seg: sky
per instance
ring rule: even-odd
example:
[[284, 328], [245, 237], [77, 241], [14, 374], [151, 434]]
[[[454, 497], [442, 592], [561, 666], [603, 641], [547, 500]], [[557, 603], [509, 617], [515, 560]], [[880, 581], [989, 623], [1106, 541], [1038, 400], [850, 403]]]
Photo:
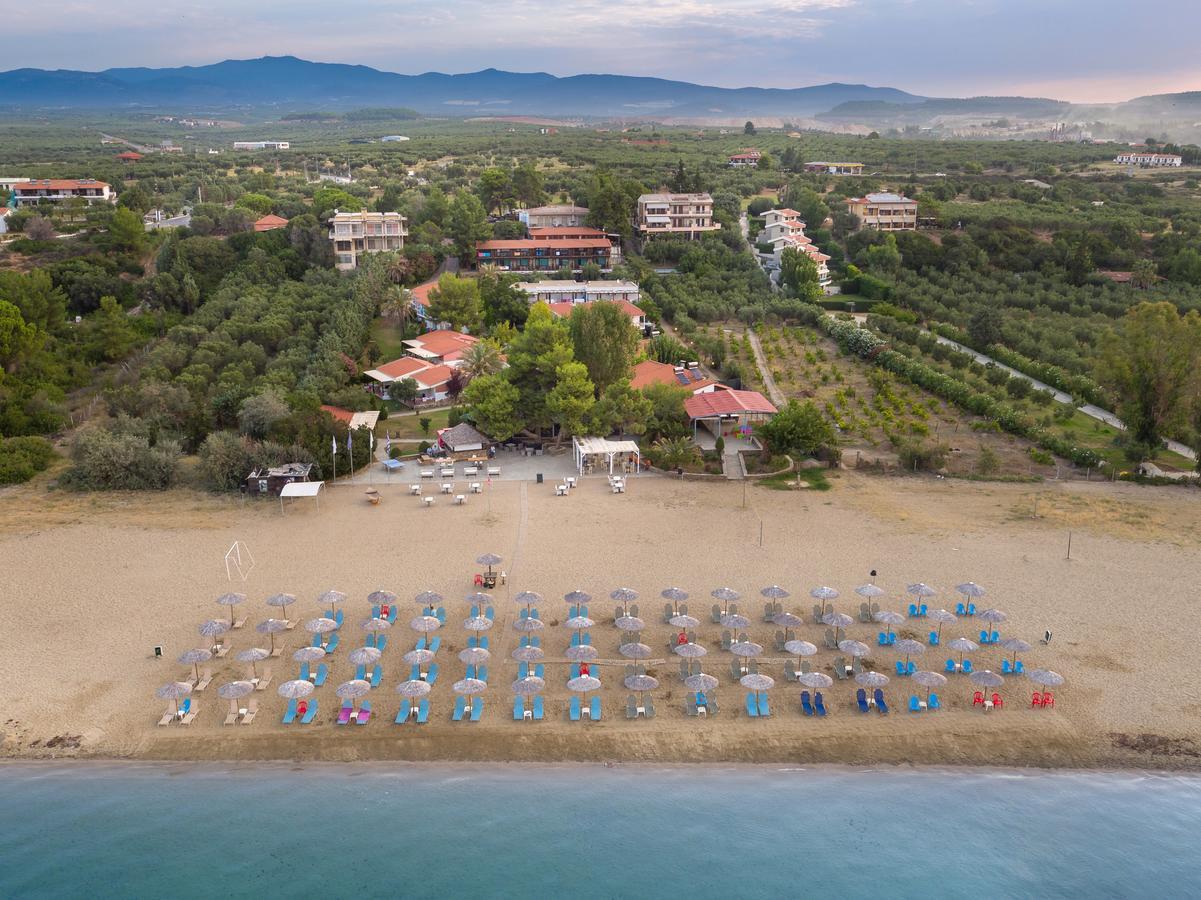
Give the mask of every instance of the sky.
[[1153, 5], [1104, 0], [336, 0], [186, 0], [41, 0], [10, 7], [3, 15], [7, 40], [0, 69], [26, 67], [98, 70], [110, 67], [196, 65], [268, 55], [293, 55], [320, 62], [358, 63], [400, 73], [477, 71], [486, 67], [561, 75], [596, 73], [654, 76], [721, 86], [797, 87], [834, 81], [894, 87], [931, 96], [1022, 94], [1083, 102], [1122, 100], [1138, 95], [1201, 89], [1201, 58], [1195, 43], [1201, 24], [1201, 0], [1157, 0]]

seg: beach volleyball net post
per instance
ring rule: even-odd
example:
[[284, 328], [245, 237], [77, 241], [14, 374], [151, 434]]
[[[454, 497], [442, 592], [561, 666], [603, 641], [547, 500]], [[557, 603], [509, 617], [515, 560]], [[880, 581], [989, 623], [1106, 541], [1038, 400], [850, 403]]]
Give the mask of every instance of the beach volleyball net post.
[[224, 560], [227, 576], [227, 580], [232, 581], [234, 573], [238, 574], [241, 581], [245, 582], [250, 572], [255, 567], [255, 559], [244, 542], [238, 540], [233, 543], [225, 555]]

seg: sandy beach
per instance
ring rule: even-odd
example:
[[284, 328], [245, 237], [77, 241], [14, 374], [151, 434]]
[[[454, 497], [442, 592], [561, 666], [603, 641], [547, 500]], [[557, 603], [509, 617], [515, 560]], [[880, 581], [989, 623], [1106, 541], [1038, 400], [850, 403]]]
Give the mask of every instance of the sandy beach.
[[[866, 477], [844, 472], [829, 492], [778, 492], [739, 484], [694, 484], [643, 475], [615, 497], [600, 478], [585, 479], [569, 497], [555, 497], [552, 484], [500, 482], [462, 508], [443, 503], [425, 510], [399, 486], [385, 489], [381, 506], [367, 506], [360, 487], [338, 486], [320, 502], [289, 506], [177, 491], [159, 495], [78, 496], [30, 485], [0, 493], [0, 554], [7, 676], [0, 684], [0, 755], [11, 758], [64, 757], [167, 759], [784, 762], [1201, 767], [1201, 692], [1190, 664], [1201, 574], [1194, 492], [1094, 484], [1036, 486]], [[971, 579], [989, 589], [988, 603], [1010, 614], [1001, 632], [1034, 643], [1025, 666], [1052, 668], [1067, 677], [1053, 710], [1029, 709], [1031, 682], [1013, 678], [1000, 690], [1007, 708], [987, 715], [971, 707], [972, 684], [952, 675], [939, 713], [911, 715], [904, 706], [914, 688], [895, 677], [886, 691], [894, 711], [887, 717], [853, 710], [854, 682], [838, 682], [825, 694], [830, 716], [818, 721], [800, 715], [798, 686], [786, 681], [762, 614], [761, 586], [778, 582], [794, 593], [784, 608], [808, 617], [811, 586], [829, 583], [843, 592], [835, 608], [855, 615], [859, 599], [851, 592], [875, 568], [884, 609], [903, 609], [905, 584], [921, 580], [943, 590], [930, 606], [955, 608], [954, 584]], [[227, 613], [213, 601], [228, 589], [246, 592], [248, 625], [230, 636], [235, 652], [267, 641], [252, 626], [272, 613], [264, 598], [283, 590], [299, 597], [290, 617], [302, 621], [318, 615], [317, 594], [331, 587], [349, 593], [342, 647], [333, 657], [317, 724], [284, 726], [276, 684], [296, 675], [290, 653], [309, 636], [300, 628], [283, 636], [286, 654], [269, 662], [275, 682], [258, 696], [262, 711], [253, 725], [225, 727], [216, 688], [248, 668], [231, 657], [213, 661], [214, 683], [193, 698], [201, 712], [190, 727], [156, 727], [163, 705], [154, 688], [191, 672], [174, 658], [202, 642], [196, 625]], [[485, 715], [477, 725], [450, 722], [467, 610], [477, 554], [503, 555], [508, 582], [494, 591], [496, 618]], [[371, 695], [377, 718], [365, 727], [334, 727], [335, 686], [354, 672], [345, 651], [363, 642], [358, 623], [370, 615], [365, 595], [379, 587], [400, 595], [401, 614], [383, 656], [384, 682]], [[400, 657], [417, 638], [403, 623], [418, 611], [411, 598], [425, 588], [445, 594], [448, 615], [429, 725], [395, 726], [396, 684], [408, 675]], [[748, 719], [709, 612], [709, 591], [722, 584], [743, 592], [751, 639], [767, 647], [759, 669], [775, 678], [770, 721]], [[691, 592], [690, 612], [702, 620], [697, 639], [710, 650], [704, 669], [721, 679], [722, 714], [707, 720], [688, 719], [659, 591], [671, 584]], [[600, 650], [604, 720], [596, 724], [567, 721], [565, 592], [578, 588], [592, 593], [593, 640]], [[620, 585], [639, 590], [645, 642], [658, 654], [646, 667], [660, 678], [656, 719], [628, 721], [609, 592]], [[511, 721], [518, 590], [543, 594], [547, 720], [539, 723]], [[246, 581], [228, 581], [223, 556], [235, 540], [245, 542], [257, 561]], [[847, 634], [872, 645], [876, 668], [891, 672], [896, 653], [875, 647], [876, 626], [854, 623]], [[983, 648], [972, 656], [977, 669], [1000, 669], [1003, 650]], [[918, 666], [940, 670], [949, 652], [931, 649]], [[968, 620], [946, 627], [943, 639], [980, 630]], [[812, 662], [827, 673], [836, 653], [822, 649]], [[823, 628], [809, 624], [799, 636], [820, 645]], [[924, 623], [905, 623], [901, 636], [924, 636]], [[1055, 634], [1049, 647], [1037, 642], [1047, 628]]]

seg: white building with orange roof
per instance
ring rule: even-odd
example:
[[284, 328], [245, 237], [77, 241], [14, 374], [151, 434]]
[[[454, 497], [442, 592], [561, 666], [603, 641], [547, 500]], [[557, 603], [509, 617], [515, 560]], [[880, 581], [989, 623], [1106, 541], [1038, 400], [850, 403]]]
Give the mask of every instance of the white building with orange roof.
[[630, 384], [633, 389], [640, 389], [657, 384], [669, 385], [689, 390], [693, 394], [705, 393], [727, 389], [725, 385], [705, 376], [700, 372], [699, 364], [694, 362], [675, 365], [664, 364], [655, 360], [645, 360], [633, 366]]
[[828, 266], [829, 256], [821, 252], [804, 232], [805, 224], [801, 219], [799, 212], [788, 208], [767, 211], [764, 215], [765, 225], [758, 238], [758, 242], [771, 245], [774, 262], [779, 267], [783, 251], [789, 248], [795, 249], [808, 255], [814, 262], [818, 270], [819, 282], [823, 287], [831, 281]]
[[464, 351], [479, 340], [477, 337], [448, 329], [439, 329], [427, 332], [416, 338], [403, 341], [409, 355], [431, 363], [445, 363], [451, 365], [458, 365]]
[[618, 304], [630, 318], [632, 324], [641, 332], [647, 323], [647, 317], [643, 310], [627, 300], [612, 300], [602, 299], [596, 301], [574, 302], [570, 301], [549, 303], [547, 304], [552, 313], [557, 317], [566, 319], [570, 317], [573, 310], [581, 306], [588, 305], [593, 302], [610, 302]]
[[90, 205], [95, 203], [114, 202], [116, 196], [108, 183], [92, 179], [33, 179], [12, 184], [13, 202], [17, 208], [44, 203], [58, 203], [68, 200], [79, 199]]

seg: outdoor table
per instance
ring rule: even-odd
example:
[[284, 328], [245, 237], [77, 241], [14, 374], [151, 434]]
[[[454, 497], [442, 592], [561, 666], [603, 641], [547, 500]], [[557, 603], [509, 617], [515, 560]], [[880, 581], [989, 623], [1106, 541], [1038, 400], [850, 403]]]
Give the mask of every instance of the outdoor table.
[[984, 702], [984, 709], [986, 712], [994, 708], [994, 702], [990, 699], [986, 699]]
[[926, 709], [928, 705], [927, 706], [927, 701], [923, 700], [919, 700], [918, 704], [920, 709]]
[[434, 503], [434, 497], [424, 497], [423, 499], [424, 505], [431, 508]]
[[453, 485], [449, 483], [441, 483], [441, 493], [446, 494], [451, 494], [453, 487]]
[[454, 467], [441, 467], [440, 473], [442, 477], [453, 477], [454, 473]]
[[697, 705], [697, 712], [698, 716], [707, 716], [707, 705]]
[[481, 493], [481, 484], [478, 482], [473, 482], [470, 486], [471, 492], [477, 494]]
[[523, 718], [532, 720], [533, 716], [533, 710], [528, 708], [523, 710]]
[[455, 495], [455, 501], [456, 505], [463, 505], [465, 502], [465, 495], [461, 494]]
[[574, 488], [577, 483], [576, 477], [569, 476], [565, 478], [565, 482], [569, 488]]
[[434, 471], [431, 469], [421, 469], [420, 472], [420, 478], [434, 478]]
[[420, 495], [421, 490], [421, 486], [418, 484], [412, 484], [409, 488], [410, 494], [415, 495]]
[[567, 494], [568, 488], [566, 484], [560, 484], [556, 486], [556, 495], [562, 496]]

